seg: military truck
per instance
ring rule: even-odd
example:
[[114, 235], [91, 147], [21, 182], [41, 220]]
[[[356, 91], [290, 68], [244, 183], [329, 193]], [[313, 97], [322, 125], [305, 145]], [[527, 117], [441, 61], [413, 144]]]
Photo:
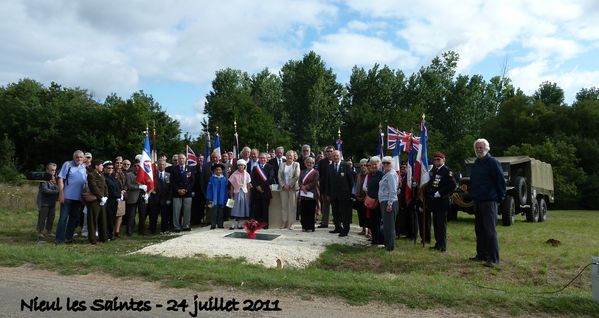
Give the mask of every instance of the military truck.
[[[536, 159], [526, 156], [512, 156], [510, 157], [495, 157], [500, 163], [503, 170], [507, 185], [507, 191], [505, 199], [501, 202], [498, 212], [501, 216], [502, 224], [507, 227], [514, 223], [517, 214], [525, 214], [527, 222], [544, 222], [547, 218], [547, 205], [554, 202], [554, 195], [553, 174], [551, 165]], [[470, 171], [476, 158], [467, 158], [465, 162], [465, 171], [459, 183], [458, 189], [451, 196], [452, 203], [448, 216], [449, 220], [456, 219], [458, 210], [473, 214], [473, 202], [469, 194]]]

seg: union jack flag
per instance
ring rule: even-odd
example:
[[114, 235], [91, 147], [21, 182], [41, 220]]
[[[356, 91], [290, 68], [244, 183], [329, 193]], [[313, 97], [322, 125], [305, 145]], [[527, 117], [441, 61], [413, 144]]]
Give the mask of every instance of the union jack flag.
[[399, 144], [398, 142], [399, 148], [399, 150], [405, 152], [410, 152], [415, 146], [415, 144], [419, 144], [419, 139], [418, 137], [414, 137], [411, 132], [400, 131], [401, 133], [398, 138]]
[[396, 148], [399, 137], [402, 132], [395, 128], [388, 126], [387, 127], [387, 149], [392, 150]]

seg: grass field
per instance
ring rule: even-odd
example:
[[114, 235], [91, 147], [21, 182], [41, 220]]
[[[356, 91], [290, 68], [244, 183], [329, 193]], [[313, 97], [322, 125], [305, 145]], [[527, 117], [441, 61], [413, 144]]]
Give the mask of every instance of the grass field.
[[[243, 289], [280, 290], [296, 293], [301, 297], [328, 295], [341, 297], [351, 304], [357, 305], [376, 300], [388, 303], [399, 303], [418, 308], [450, 307], [457, 311], [483, 313], [488, 316], [511, 314], [548, 315], [578, 317], [582, 316], [599, 317], [599, 305], [592, 300], [590, 268], [586, 270], [570, 287], [559, 293], [550, 293], [561, 288], [581, 269], [591, 261], [591, 256], [599, 254], [599, 212], [587, 211], [550, 211], [548, 222], [539, 224], [526, 223], [521, 220], [511, 227], [498, 227], [502, 263], [494, 269], [483, 268], [480, 263], [466, 260], [476, 251], [472, 217], [462, 213], [457, 222], [450, 223], [448, 229], [448, 251], [444, 253], [434, 252], [410, 241], [399, 240], [395, 252], [389, 253], [374, 247], [330, 246], [313, 265], [305, 269], [270, 269], [229, 258], [212, 259], [202, 256], [178, 259], [155, 256], [127, 254], [144, 246], [165, 240], [166, 236], [138, 236], [93, 246], [82, 240], [72, 245], [35, 244], [34, 228], [38, 212], [0, 208], [0, 266], [19, 266], [25, 264], [66, 274], [80, 274], [99, 272], [160, 282], [165, 286], [204, 290], [216, 285], [232, 286]], [[556, 247], [544, 243], [549, 239], [556, 239], [562, 243]]]

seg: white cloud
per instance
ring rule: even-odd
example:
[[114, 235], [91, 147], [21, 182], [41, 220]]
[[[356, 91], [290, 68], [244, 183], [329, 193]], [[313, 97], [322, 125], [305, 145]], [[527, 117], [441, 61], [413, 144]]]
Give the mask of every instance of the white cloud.
[[540, 84], [547, 81], [557, 83], [564, 91], [566, 103], [571, 103], [574, 99], [577, 92], [582, 88], [599, 87], [599, 71], [594, 71], [580, 70], [576, 68], [566, 70], [562, 70], [556, 66], [551, 64], [546, 60], [541, 60], [530, 63], [524, 66], [511, 69], [508, 73], [508, 77], [511, 78], [515, 86], [519, 87], [527, 94], [533, 94], [538, 88]]
[[339, 33], [325, 36], [317, 42], [313, 44], [312, 49], [323, 57], [327, 61], [336, 67], [348, 69], [355, 65], [366, 66], [371, 66], [376, 63], [389, 65], [394, 68], [411, 68], [415, 67], [417, 60], [412, 57], [409, 52], [396, 47], [391, 43], [377, 38], [351, 33]]

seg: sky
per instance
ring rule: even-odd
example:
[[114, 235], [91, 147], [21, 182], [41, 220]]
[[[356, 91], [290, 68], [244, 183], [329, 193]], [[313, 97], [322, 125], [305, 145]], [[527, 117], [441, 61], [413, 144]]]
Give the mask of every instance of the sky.
[[204, 104], [216, 71], [226, 68], [234, 68], [253, 74], [265, 68], [276, 74], [288, 60], [298, 60], [313, 49], [336, 74], [338, 82], [346, 84], [354, 66], [369, 68], [378, 63], [410, 74], [429, 64], [432, 58], [450, 50], [460, 53], [458, 73], [467, 75], [482, 74], [486, 80], [503, 72], [527, 94], [532, 94], [543, 81], [556, 82], [566, 93], [566, 102], [571, 103], [580, 88], [599, 87], [599, 1], [509, 0], [404, 1], [376, 0], [320, 1], [316, 0], [142, 1], [87, 0], [83, 1], [55, 0], [0, 0], [0, 85], [4, 86], [29, 77], [46, 85], [54, 81], [64, 86], [88, 89], [99, 102], [112, 92], [124, 98], [139, 90], [151, 95], [170, 116], [180, 121], [183, 133], [188, 132], [194, 137], [200, 133]]

